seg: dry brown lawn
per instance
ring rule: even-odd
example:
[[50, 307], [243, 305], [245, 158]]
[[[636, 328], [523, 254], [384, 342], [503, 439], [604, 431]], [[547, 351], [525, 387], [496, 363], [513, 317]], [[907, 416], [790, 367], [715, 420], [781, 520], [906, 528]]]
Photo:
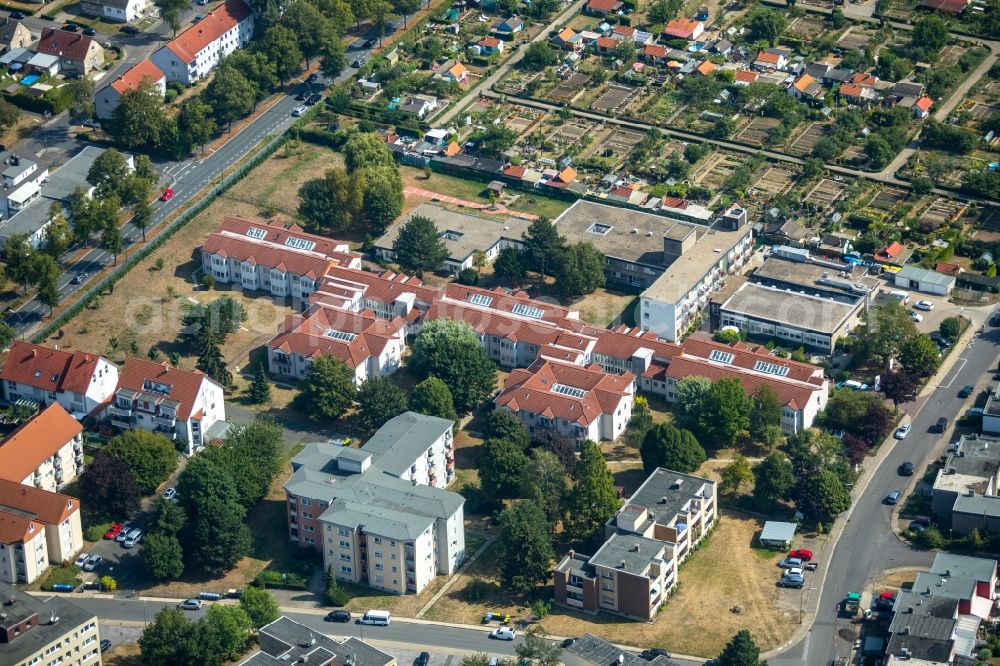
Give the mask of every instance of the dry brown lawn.
[[110, 651], [101, 654], [101, 662], [107, 666], [139, 666], [143, 663], [141, 657], [141, 650], [137, 644], [123, 644], [114, 646]]

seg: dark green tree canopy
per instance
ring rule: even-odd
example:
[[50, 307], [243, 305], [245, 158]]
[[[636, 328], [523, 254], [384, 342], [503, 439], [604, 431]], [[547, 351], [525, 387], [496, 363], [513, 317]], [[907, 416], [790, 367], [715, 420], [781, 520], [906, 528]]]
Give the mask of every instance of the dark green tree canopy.
[[437, 270], [448, 257], [448, 251], [434, 223], [431, 219], [421, 215], [414, 215], [400, 227], [398, 235], [393, 244], [393, 251], [397, 262], [403, 270], [415, 273], [419, 276], [423, 276], [424, 272]]
[[135, 477], [140, 492], [144, 495], [149, 495], [174, 472], [178, 465], [179, 455], [172, 442], [164, 436], [139, 428], [135, 428], [115, 437], [101, 451], [107, 455], [125, 460]]
[[647, 432], [640, 449], [644, 470], [648, 475], [660, 467], [684, 473], [693, 473], [706, 459], [706, 453], [690, 431], [677, 428], [670, 423], [661, 423], [651, 427]]
[[332, 356], [324, 355], [316, 359], [312, 364], [304, 380], [301, 382], [299, 392], [295, 399], [297, 406], [312, 419], [318, 421], [327, 421], [340, 418], [354, 402], [357, 391], [353, 372], [340, 360]]
[[454, 405], [454, 400], [451, 392], [447, 385], [437, 377], [431, 376], [416, 385], [410, 394], [409, 401], [409, 410], [423, 414], [457, 421], [458, 417]]
[[357, 391], [357, 400], [359, 409], [358, 416], [360, 424], [367, 430], [372, 431], [379, 428], [392, 418], [407, 410], [407, 401], [405, 393], [389, 378], [379, 377], [371, 377], [363, 382]]
[[466, 411], [476, 407], [495, 391], [496, 379], [496, 368], [482, 349], [478, 336], [467, 322], [441, 319], [425, 323], [413, 344], [409, 364], [419, 377], [437, 376], [451, 388], [457, 410]]
[[533, 502], [525, 500], [518, 502], [501, 513], [499, 521], [499, 535], [497, 540], [500, 563], [500, 577], [506, 587], [518, 593], [526, 594], [533, 591], [548, 580], [550, 565], [555, 556], [551, 541], [550, 530], [544, 511]]

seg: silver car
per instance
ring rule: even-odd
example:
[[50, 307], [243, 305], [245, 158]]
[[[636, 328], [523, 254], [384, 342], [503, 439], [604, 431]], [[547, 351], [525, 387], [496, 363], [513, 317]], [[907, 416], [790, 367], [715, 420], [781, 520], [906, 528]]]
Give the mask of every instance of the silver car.
[[141, 529], [134, 529], [129, 531], [129, 533], [122, 545], [124, 548], [129, 549], [133, 548], [141, 541], [143, 533]]
[[102, 556], [98, 555], [91, 555], [82, 568], [86, 571], [93, 571], [100, 565], [103, 560]]

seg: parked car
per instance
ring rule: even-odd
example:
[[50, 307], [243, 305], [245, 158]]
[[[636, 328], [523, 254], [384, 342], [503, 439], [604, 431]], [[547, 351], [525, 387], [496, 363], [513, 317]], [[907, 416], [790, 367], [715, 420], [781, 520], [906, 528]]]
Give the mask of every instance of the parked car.
[[164, 189], [163, 193], [159, 196], [160, 201], [168, 201], [174, 197], [174, 191], [170, 187]]
[[126, 25], [121, 28], [121, 32], [127, 34], [137, 34], [141, 31], [137, 27], [130, 25]]
[[804, 576], [804, 567], [794, 567], [786, 570], [784, 576]]
[[429, 662], [430, 658], [430, 654], [427, 652], [421, 652], [418, 656], [414, 662], [414, 666], [427, 666]]
[[111, 524], [111, 525], [104, 535], [105, 539], [113, 540], [117, 539], [123, 528], [122, 524], [116, 522]]
[[909, 432], [913, 424], [903, 424], [897, 428], [894, 434], [894, 438], [901, 440], [905, 439]]
[[112, 648], [112, 644], [110, 640], [106, 639], [102, 639], [99, 645], [100, 652], [102, 653], [106, 652]]
[[561, 647], [566, 648], [571, 647], [578, 639], [574, 637], [564, 639], [561, 643]]
[[178, 497], [176, 488], [170, 487], [163, 492], [163, 499], [176, 503], [178, 501]]
[[803, 559], [792, 557], [787, 557], [779, 562], [778, 566], [785, 569], [794, 568], [798, 568], [802, 567], [803, 563]]
[[300, 93], [295, 96], [295, 100], [298, 101], [305, 101], [306, 99], [306, 94], [304, 93]]
[[82, 568], [86, 571], [93, 571], [100, 565], [103, 560], [102, 556], [94, 554], [90, 556]]
[[200, 610], [203, 602], [199, 599], [188, 599], [178, 604], [177, 608], [183, 610]]
[[26, 15], [24, 12], [20, 11], [14, 11], [10, 13], [10, 18], [17, 20], [25, 19]]
[[974, 385], [964, 385], [957, 395], [961, 398], [967, 398], [972, 395], [975, 389]]
[[97, 32], [94, 28], [90, 27], [85, 27], [82, 32], [85, 36], [94, 36], [98, 33]]
[[927, 311], [931, 311], [934, 307], [934, 303], [926, 300], [920, 300], [915, 303], [913, 307], [920, 310]]
[[782, 587], [799, 589], [803, 588], [805, 584], [804, 576], [796, 574], [797, 575], [784, 575], [779, 581], [778, 585]]
[[948, 419], [942, 416], [938, 418], [934, 425], [931, 429], [932, 432], [943, 433], [947, 429], [948, 423]]
[[99, 122], [90, 118], [82, 120], [81, 124], [82, 126], [91, 128], [100, 130], [101, 126]]
[[80, 27], [79, 25], [72, 23], [66, 23], [61, 29], [68, 32], [75, 32], [79, 31]]
[[116, 536], [115, 541], [119, 542], [123, 542], [127, 536], [129, 529], [124, 526], [122, 528]]
[[315, 94], [310, 95], [307, 101], [307, 105], [314, 105], [322, 100], [322, 96], [317, 93], [313, 93]]
[[133, 548], [141, 541], [143, 534], [142, 530], [136, 529], [131, 531], [129, 535], [126, 539], [122, 544], [124, 548], [129, 549]]
[[366, 64], [367, 60], [364, 56], [360, 56], [354, 59], [351, 63], [352, 67], [360, 69], [362, 67]]
[[639, 656], [646, 661], [652, 661], [658, 657], [662, 656], [669, 659], [671, 656], [669, 652], [662, 648], [651, 648], [642, 651]]
[[378, 44], [379, 41], [378, 38], [369, 38], [364, 44], [364, 48], [367, 49], [375, 48]]
[[72, 283], [77, 285], [81, 284], [88, 278], [88, 274], [85, 272], [75, 275], [71, 281]]
[[923, 321], [923, 316], [920, 314], [916, 312], [911, 312], [910, 315], [911, 320], [918, 323]]
[[489, 635], [491, 639], [513, 641], [516, 636], [516, 632], [513, 628], [501, 626], [493, 630]]
[[308, 111], [308, 107], [303, 105], [296, 108], [292, 111], [292, 116], [296, 117], [300, 117], [304, 115]]
[[317, 80], [318, 78], [318, 74], [316, 73], [311, 73], [306, 79], [306, 83], [311, 83]]
[[805, 549], [795, 549], [790, 552], [788, 557], [798, 559], [804, 562], [808, 562], [813, 559], [813, 554], [811, 550]]
[[914, 466], [912, 462], [905, 462], [900, 465], [899, 470], [899, 474], [903, 476], [912, 476], [914, 473]]
[[75, 561], [74, 566], [81, 568], [85, 565], [90, 556], [88, 553], [81, 553]]
[[901, 491], [895, 490], [889, 493], [884, 500], [884, 503], [891, 505], [897, 505], [901, 497]]
[[331, 622], [350, 622], [351, 618], [351, 612], [344, 610], [337, 610], [329, 612], [324, 618], [324, 621]]

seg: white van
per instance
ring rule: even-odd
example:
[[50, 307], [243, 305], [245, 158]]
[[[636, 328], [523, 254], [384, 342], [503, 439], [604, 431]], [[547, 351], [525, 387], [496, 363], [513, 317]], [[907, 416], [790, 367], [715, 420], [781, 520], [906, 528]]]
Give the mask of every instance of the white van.
[[375, 610], [369, 610], [357, 621], [361, 624], [384, 626], [388, 626], [390, 623], [391, 613], [387, 611]]
[[909, 294], [906, 292], [896, 290], [898, 291], [890, 291], [889, 296], [895, 299], [905, 306], [909, 302]]

